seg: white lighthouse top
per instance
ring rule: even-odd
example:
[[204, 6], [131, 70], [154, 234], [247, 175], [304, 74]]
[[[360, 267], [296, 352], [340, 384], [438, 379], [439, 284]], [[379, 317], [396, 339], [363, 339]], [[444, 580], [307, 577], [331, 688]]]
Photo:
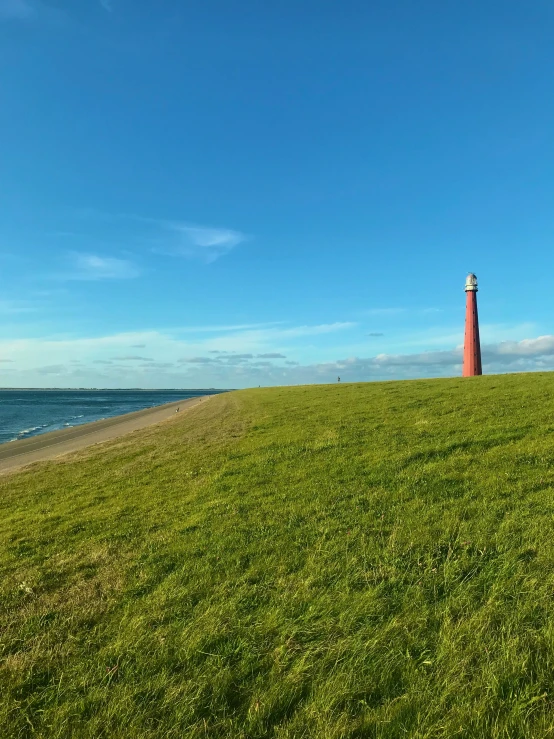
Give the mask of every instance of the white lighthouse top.
[[466, 279], [465, 287], [465, 291], [477, 291], [478, 289], [477, 280], [477, 276], [473, 273], [469, 273]]

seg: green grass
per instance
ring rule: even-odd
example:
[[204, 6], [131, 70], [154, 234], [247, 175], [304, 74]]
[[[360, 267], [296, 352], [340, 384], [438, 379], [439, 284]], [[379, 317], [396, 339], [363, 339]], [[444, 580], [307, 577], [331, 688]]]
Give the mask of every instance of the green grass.
[[157, 429], [151, 428], [118, 441], [0, 479], [0, 735], [4, 737], [204, 738], [474, 737], [554, 737], [554, 373], [444, 380], [251, 390], [218, 396]]

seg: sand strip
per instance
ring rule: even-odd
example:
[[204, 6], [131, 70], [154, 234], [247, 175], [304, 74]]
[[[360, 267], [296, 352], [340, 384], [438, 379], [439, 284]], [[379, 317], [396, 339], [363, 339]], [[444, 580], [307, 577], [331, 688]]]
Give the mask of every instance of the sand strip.
[[206, 401], [210, 396], [202, 396], [151, 408], [44, 434], [29, 438], [0, 445], [0, 474], [16, 469], [35, 462], [52, 459], [61, 455], [67, 454], [101, 442], [116, 438], [151, 425], [164, 421], [174, 416], [178, 407], [181, 412]]

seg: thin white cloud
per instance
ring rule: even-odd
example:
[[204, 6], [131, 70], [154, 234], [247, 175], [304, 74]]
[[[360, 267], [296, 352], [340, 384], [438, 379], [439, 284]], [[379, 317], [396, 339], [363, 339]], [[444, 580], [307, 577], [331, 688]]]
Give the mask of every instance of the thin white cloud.
[[100, 4], [105, 11], [109, 12], [113, 12], [113, 8], [111, 0], [100, 0]]
[[17, 300], [0, 300], [0, 314], [11, 314], [30, 313], [38, 310], [37, 306], [29, 301]]
[[184, 334], [189, 333], [215, 333], [220, 332], [224, 333], [229, 332], [236, 332], [252, 330], [256, 330], [270, 328], [274, 326], [281, 325], [280, 322], [272, 322], [268, 323], [246, 324], [215, 325], [209, 326], [198, 326], [180, 327], [179, 332]]
[[208, 226], [180, 219], [164, 219], [125, 213], [110, 214], [90, 209], [80, 209], [75, 215], [79, 220], [79, 226], [72, 230], [64, 229], [65, 235], [71, 238], [80, 239], [87, 238], [92, 229], [96, 237], [101, 232], [104, 243], [121, 243], [122, 239], [133, 244], [135, 249], [148, 251], [161, 255], [191, 259], [211, 263], [227, 254], [240, 244], [248, 240], [248, 236], [241, 231], [225, 227]]
[[131, 279], [139, 276], [140, 271], [136, 265], [129, 260], [112, 257], [106, 257], [88, 253], [74, 253], [69, 254], [74, 266], [74, 270], [62, 276], [66, 279], [73, 280], [93, 280], [116, 279]]
[[328, 324], [305, 325], [289, 327], [283, 326], [282, 321], [262, 324], [245, 324], [208, 327], [195, 327], [178, 329], [183, 333], [200, 332], [204, 333], [217, 332], [232, 334], [225, 337], [225, 349], [213, 350], [222, 352], [233, 351], [233, 346], [226, 346], [230, 342], [235, 342], [238, 337], [245, 341], [254, 342], [273, 342], [279, 340], [291, 339], [328, 334], [352, 329], [359, 324], [352, 322], [336, 322]]
[[361, 315], [370, 316], [382, 317], [384, 318], [404, 315], [408, 312], [413, 315], [415, 314], [423, 316], [435, 315], [443, 312], [443, 309], [434, 307], [420, 308], [390, 307], [388, 308], [373, 308], [362, 311]]
[[176, 225], [176, 229], [186, 234], [195, 245], [204, 248], [222, 248], [226, 249], [231, 248], [241, 242], [245, 238], [239, 232], [227, 229], [219, 229], [200, 227], [195, 227]]
[[357, 326], [358, 324], [354, 322], [336, 322], [331, 324], [321, 324], [312, 326], [306, 325], [297, 327], [278, 329], [273, 332], [275, 337], [288, 338], [292, 338], [308, 336], [313, 336], [337, 332], [353, 328]]
[[406, 308], [396, 307], [391, 308], [374, 308], [363, 311], [364, 315], [379, 316], [390, 316], [399, 315], [406, 312]]
[[190, 225], [182, 222], [160, 221], [159, 224], [166, 234], [165, 240], [153, 248], [156, 252], [168, 255], [196, 259], [210, 263], [227, 254], [238, 245], [247, 239], [246, 235], [238, 231], [226, 228], [219, 228]]
[[[260, 353], [277, 352], [285, 355], [292, 349], [291, 345], [312, 336], [314, 341], [309, 344], [313, 347], [319, 336], [346, 331], [353, 328], [358, 324], [351, 322], [336, 322], [331, 324], [305, 325], [300, 326], [286, 327], [279, 324], [275, 325], [268, 324], [253, 328], [242, 327], [236, 331], [228, 327], [224, 333], [221, 326], [219, 336], [212, 338], [206, 338], [201, 342], [202, 354], [214, 351], [236, 354], [237, 350], [254, 354]], [[185, 337], [186, 332], [182, 332]]]
[[140, 356], [132, 355], [127, 356], [120, 356], [112, 357], [111, 360], [122, 361], [141, 361], [150, 362], [155, 361], [151, 358], [148, 358]]

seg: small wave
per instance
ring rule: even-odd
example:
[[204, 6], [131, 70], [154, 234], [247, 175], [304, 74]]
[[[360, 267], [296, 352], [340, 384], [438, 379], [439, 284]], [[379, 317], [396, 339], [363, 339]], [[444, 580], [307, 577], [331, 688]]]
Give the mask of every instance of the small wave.
[[22, 431], [18, 432], [17, 436], [12, 440], [18, 440], [32, 435], [36, 432], [47, 427], [50, 424], [41, 425], [22, 430]]

